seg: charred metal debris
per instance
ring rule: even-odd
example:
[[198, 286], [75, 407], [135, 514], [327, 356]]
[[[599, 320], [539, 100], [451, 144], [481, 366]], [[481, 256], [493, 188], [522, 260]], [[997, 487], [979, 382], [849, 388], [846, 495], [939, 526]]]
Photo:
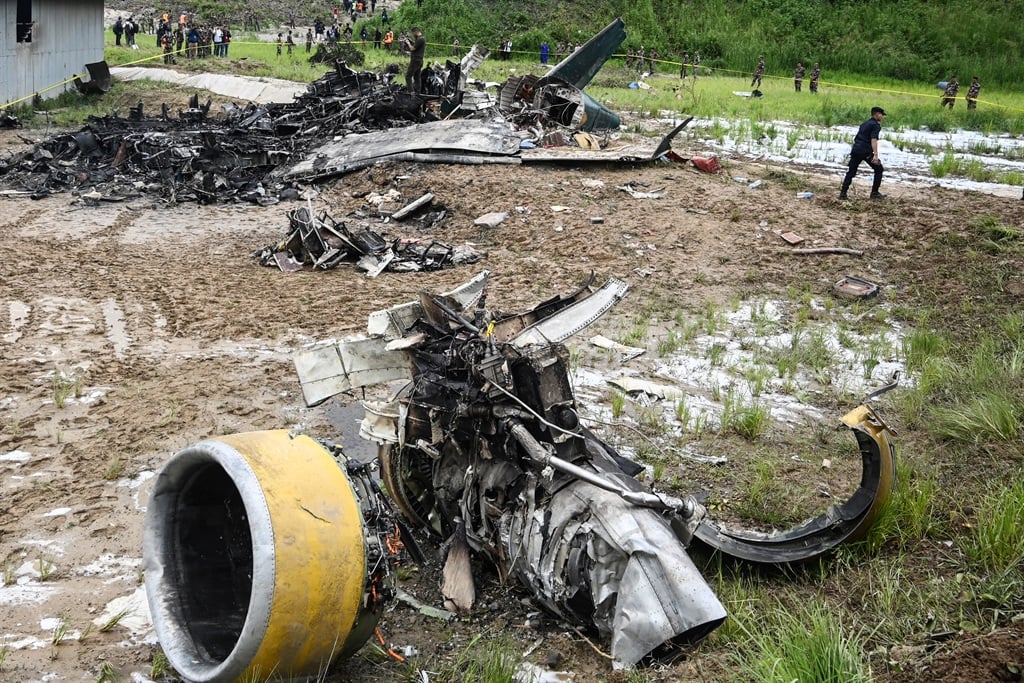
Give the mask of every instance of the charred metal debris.
[[[437, 270], [479, 261], [487, 255], [466, 244], [457, 247], [435, 240], [402, 237], [388, 238], [386, 234], [373, 229], [363, 220], [357, 228], [336, 220], [325, 211], [316, 213], [310, 204], [288, 211], [289, 226], [286, 237], [279, 243], [262, 248], [252, 254], [263, 266], [276, 267], [285, 272], [292, 272], [309, 268], [328, 270], [345, 263], [355, 265], [374, 277], [384, 271], [404, 272]], [[392, 214], [401, 218], [428, 205], [434, 196], [429, 193]], [[446, 210], [425, 210], [426, 227], [442, 223], [446, 215]]]
[[626, 295], [627, 284], [614, 278], [597, 287], [593, 277], [574, 293], [551, 298], [520, 314], [489, 308], [486, 272], [445, 294], [421, 293], [417, 300], [370, 314], [365, 337], [322, 343], [296, 352], [294, 361], [305, 400], [312, 406], [334, 395], [405, 380], [401, 388], [382, 400], [367, 400], [359, 435], [378, 444], [381, 478], [403, 517], [429, 534], [446, 552], [439, 598], [452, 611], [471, 611], [476, 597], [474, 562], [491, 562], [501, 578], [514, 578], [550, 613], [596, 632], [610, 644], [614, 667], [630, 667], [699, 641], [723, 622], [727, 613], [688, 555], [686, 547], [697, 540], [729, 556], [760, 563], [786, 563], [817, 557], [843, 542], [862, 537], [889, 498], [896, 473], [889, 427], [867, 403], [892, 386], [878, 390], [842, 419], [856, 437], [862, 462], [862, 481], [851, 498], [788, 530], [751, 531], [718, 525], [698, 501], [701, 491], [680, 497], [646, 487], [635, 476], [642, 470], [587, 428], [572, 390], [568, 349], [562, 343], [601, 317]]
[[[141, 102], [124, 118], [117, 113], [91, 118], [80, 131], [51, 136], [28, 151], [0, 158], [0, 193], [38, 198], [69, 191], [115, 201], [147, 193], [165, 200], [207, 203], [227, 200], [265, 204], [298, 197], [298, 186], [389, 160], [438, 161], [448, 163], [521, 163], [521, 147], [561, 144], [594, 148], [595, 136], [579, 136], [580, 132], [618, 129], [620, 118], [581, 90], [625, 39], [624, 25], [619, 18], [543, 76], [517, 76], [493, 87], [469, 79], [469, 75], [489, 54], [475, 45], [461, 61], [425, 68], [423, 94], [414, 94], [397, 83], [397, 64], [381, 73], [355, 70], [339, 61], [290, 103], [227, 105], [219, 114], [193, 96], [187, 108], [173, 112], [165, 103], [158, 116], [147, 115]], [[477, 119], [475, 127], [463, 119]], [[331, 163], [340, 155], [345, 163]]]

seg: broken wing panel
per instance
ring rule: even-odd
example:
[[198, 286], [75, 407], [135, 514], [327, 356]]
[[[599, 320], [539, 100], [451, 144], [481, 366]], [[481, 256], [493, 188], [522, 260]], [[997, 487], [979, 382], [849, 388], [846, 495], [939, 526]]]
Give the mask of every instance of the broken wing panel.
[[749, 561], [765, 563], [781, 563], [801, 561], [816, 557], [845, 542], [861, 539], [876, 519], [891, 494], [895, 479], [895, 451], [888, 437], [892, 430], [868, 405], [861, 405], [846, 415], [842, 420], [853, 432], [859, 445], [862, 461], [862, 477], [859, 487], [849, 499], [842, 504], [830, 506], [825, 513], [788, 530], [767, 533], [730, 529], [705, 519], [696, 530], [695, 536], [705, 543], [728, 555]]
[[408, 354], [402, 350], [388, 350], [384, 338], [371, 338], [337, 342], [299, 350], [292, 356], [306, 405], [313, 406], [336, 394], [355, 388], [388, 382], [400, 379], [411, 379], [412, 373]]
[[328, 177], [340, 174], [375, 160], [411, 152], [447, 153], [446, 157], [456, 153], [472, 154], [483, 158], [512, 156], [518, 153], [521, 139], [506, 122], [494, 120], [457, 120], [440, 121], [360, 134], [352, 134], [321, 146], [285, 173], [287, 179]]
[[547, 344], [561, 342], [589, 326], [620, 301], [628, 290], [628, 285], [623, 281], [610, 277], [603, 286], [588, 297], [532, 325], [511, 339], [511, 343], [520, 348], [534, 344]]
[[[405, 335], [415, 321], [425, 313], [418, 300], [371, 313], [368, 318], [367, 335], [379, 336], [387, 340], [399, 339]], [[443, 295], [461, 304], [463, 310], [475, 304], [486, 289], [490, 271], [485, 270], [473, 278]]]

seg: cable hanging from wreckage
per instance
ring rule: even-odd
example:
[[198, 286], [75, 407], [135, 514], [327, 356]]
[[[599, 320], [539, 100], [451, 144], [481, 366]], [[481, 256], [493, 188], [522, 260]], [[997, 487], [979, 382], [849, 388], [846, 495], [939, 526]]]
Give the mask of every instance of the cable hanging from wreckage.
[[[629, 667], [703, 638], [726, 619], [726, 612], [685, 551], [694, 538], [728, 555], [764, 564], [807, 560], [864, 535], [891, 494], [896, 470], [890, 429], [867, 402], [895, 385], [880, 389], [842, 418], [856, 437], [862, 461], [861, 485], [848, 500], [789, 530], [763, 534], [718, 526], [692, 495], [680, 498], [646, 488], [634, 476], [640, 470], [582, 424], [568, 377], [568, 352], [562, 341], [590, 325], [625, 296], [626, 284], [613, 278], [598, 288], [592, 279], [572, 295], [554, 297], [523, 313], [507, 314], [487, 308], [487, 271], [441, 296], [424, 292], [417, 300], [370, 314], [366, 337], [322, 344], [298, 351], [293, 358], [307, 405], [315, 405], [338, 393], [404, 379], [403, 388], [385, 401], [367, 401], [359, 435], [378, 443], [381, 478], [402, 518], [424, 529], [448, 547], [441, 594], [448, 608], [470, 610], [476, 594], [469, 559], [472, 552], [493, 562], [502, 577], [513, 576], [541, 606], [564, 619], [590, 627], [610, 643], [614, 667]], [[273, 661], [277, 671], [301, 673], [326, 662], [284, 656], [274, 619], [282, 614], [315, 632], [305, 613], [305, 584], [280, 572], [298, 571], [316, 577], [342, 573], [353, 605], [364, 595], [364, 611], [350, 607], [338, 628], [350, 653], [378, 617], [390, 583], [380, 567], [396, 559], [389, 536], [402, 528], [383, 501], [340, 454], [306, 437], [279, 431], [220, 437], [178, 452], [161, 471], [147, 516], [145, 562], [147, 589], [157, 633], [172, 664], [189, 666], [188, 680], [219, 683], [229, 662], [233, 676]], [[355, 558], [344, 564], [315, 536], [327, 520], [341, 522], [325, 489], [350, 506], [343, 546]], [[245, 524], [201, 518], [200, 512], [219, 489], [231, 491], [235, 509], [250, 512], [250, 539], [237, 529]], [[218, 550], [219, 538], [237, 539], [232, 555], [241, 561], [216, 573], [192, 569]], [[268, 607], [255, 598], [271, 579], [243, 578], [257, 567], [257, 551], [282, 583]], [[201, 599], [216, 581], [226, 581], [240, 597], [231, 606], [210, 607]], [[215, 650], [205, 643], [215, 608], [233, 615]], [[280, 498], [300, 502], [298, 520], [276, 523], [274, 508]], [[289, 565], [288, 552], [309, 541], [309, 559], [300, 571]], [[275, 477], [314, 462], [295, 483]]]

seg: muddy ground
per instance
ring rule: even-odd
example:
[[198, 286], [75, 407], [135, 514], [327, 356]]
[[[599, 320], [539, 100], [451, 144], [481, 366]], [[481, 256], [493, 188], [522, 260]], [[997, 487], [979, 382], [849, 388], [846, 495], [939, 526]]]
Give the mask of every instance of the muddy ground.
[[[430, 190], [453, 213], [450, 222], [433, 234], [387, 225], [387, 233], [470, 243], [488, 252], [483, 263], [434, 273], [384, 274], [372, 280], [354, 268], [287, 274], [257, 265], [249, 253], [282, 237], [291, 203], [267, 207], [167, 205], [146, 198], [90, 206], [73, 196], [0, 200], [0, 480], [0, 555], [5, 583], [0, 589], [0, 681], [95, 681], [106, 671], [122, 680], [146, 680], [157, 648], [151, 628], [134, 617], [140, 592], [142, 521], [153, 474], [176, 450], [211, 435], [284, 427], [327, 438], [340, 436], [327, 414], [332, 405], [304, 407], [290, 360], [293, 350], [313, 340], [359, 333], [369, 312], [411, 299], [420, 290], [443, 291], [486, 268], [493, 272], [490, 300], [505, 310], [528, 307], [554, 294], [571, 291], [592, 272], [627, 280], [631, 295], [594, 330], [618, 339], [633, 314], [656, 302], [699, 312], [706, 301], [785, 296], [795, 288], [825, 294], [837, 278], [852, 273], [881, 283], [890, 302], [941, 282], [933, 276], [956, 265], [936, 262], [930, 245], [955, 233], [971, 239], [970, 221], [977, 215], [995, 215], [1008, 225], [1024, 225], [1024, 201], [925, 187], [887, 186], [888, 200], [867, 201], [867, 176], [860, 179], [849, 204], [834, 200], [839, 178], [722, 159], [728, 173], [715, 176], [675, 164], [548, 167], [383, 165], [321, 187], [314, 204], [337, 217], [365, 209], [364, 194], [396, 188], [409, 201]], [[442, 624], [398, 603], [386, 615], [381, 630], [388, 642], [413, 653], [403, 665], [368, 647], [339, 669], [338, 681], [408, 681], [418, 666], [435, 671], [462, 653], [475, 635], [507, 637], [535, 662], [578, 673], [576, 680], [627, 680], [611, 672], [603, 644], [554, 619], [538, 617], [521, 592], [483, 573], [481, 608], [463, 620]], [[928, 680], [1002, 680], [1004, 663], [1024, 661], [1020, 624], [988, 634], [952, 639], [937, 650], [909, 650], [900, 673], [875, 666], [879, 678], [901, 678], [923, 669]], [[708, 645], [688, 659], [650, 673], [655, 680], [718, 679], [731, 668], [723, 653]], [[863, 249], [865, 255], [793, 255], [779, 235], [792, 230], [807, 239], [803, 245]], [[414, 571], [404, 587], [428, 604], [439, 605], [434, 566]], [[985, 292], [949, 290], [949, 296], [992, 296], [1020, 304], [1022, 289], [1019, 273]], [[635, 199], [617, 188], [630, 182], [665, 191], [662, 199]], [[490, 211], [508, 211], [511, 217], [496, 228], [474, 227], [473, 219]], [[765, 181], [756, 191], [728, 179], [736, 175]], [[104, 633], [99, 627], [127, 608], [130, 613]], [[799, 189], [816, 192], [811, 201], [794, 198]]]

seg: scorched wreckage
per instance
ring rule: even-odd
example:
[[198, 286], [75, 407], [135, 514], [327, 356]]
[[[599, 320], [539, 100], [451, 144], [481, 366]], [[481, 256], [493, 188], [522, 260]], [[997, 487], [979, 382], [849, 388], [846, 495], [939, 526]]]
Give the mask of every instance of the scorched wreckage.
[[[27, 152], [0, 159], [0, 181], [4, 194], [24, 194], [37, 198], [69, 190], [101, 200], [118, 201], [145, 193], [171, 201], [211, 202], [229, 200], [268, 204], [299, 197], [297, 188], [386, 161], [458, 163], [524, 163], [523, 147], [550, 145], [596, 147], [599, 142], [589, 131], [618, 129], [620, 118], [582, 91], [626, 36], [621, 20], [616, 20], [543, 77], [517, 76], [493, 87], [468, 78], [489, 53], [475, 45], [461, 61], [425, 68], [425, 94], [413, 94], [396, 83], [397, 70], [380, 73], [354, 70], [342, 61], [288, 103], [228, 107], [222, 116], [215, 116], [193, 96], [187, 109], [172, 112], [166, 104], [158, 117], [147, 117], [140, 102], [125, 119], [116, 114], [93, 118], [81, 131], [50, 137]], [[91, 80], [109, 84], [109, 71], [102, 64], [105, 77]]]
[[377, 385], [402, 386], [380, 400], [366, 400], [360, 435], [378, 444], [379, 475], [389, 495], [383, 496], [366, 464], [353, 463], [338, 448], [283, 430], [210, 438], [175, 454], [159, 474], [147, 514], [144, 555], [146, 584], [157, 633], [171, 663], [191, 681], [230, 681], [255, 670], [314, 675], [336, 657], [350, 653], [367, 639], [394, 592], [392, 566], [418, 547], [406, 524], [420, 528], [447, 550], [438, 600], [453, 611], [472, 611], [476, 595], [471, 556], [494, 564], [500, 577], [512, 577], [546, 610], [596, 632], [610, 644], [614, 667], [631, 667], [701, 640], [728, 616], [686, 552], [698, 540], [730, 556], [761, 563], [793, 562], [817, 557], [845, 541], [862, 537], [894, 486], [895, 462], [887, 425], [866, 402], [842, 418], [859, 444], [862, 466], [861, 484], [850, 499], [789, 530], [767, 533], [725, 528], [714, 521], [695, 496], [677, 497], [645, 487], [635, 476], [641, 469], [585, 427], [571, 387], [566, 339], [590, 325], [626, 295], [626, 284], [615, 279], [547, 300], [524, 312], [510, 314], [489, 307], [486, 273], [445, 294], [420, 293], [419, 299], [371, 314], [364, 337], [324, 343], [297, 351], [294, 361], [305, 400], [309, 405]]
[[[379, 447], [374, 462], [358, 462], [330, 443], [284, 430], [218, 436], [187, 447], [170, 458], [156, 478], [144, 529], [144, 581], [157, 634], [170, 663], [186, 680], [210, 683], [265, 677], [315, 677], [365, 644], [396, 594], [395, 567], [421, 557], [417, 539], [429, 539], [446, 552], [437, 601], [456, 613], [474, 610], [477, 565], [490, 562], [502, 579], [513, 578], [543, 609], [598, 634], [610, 647], [615, 668], [636, 666], [698, 642], [728, 618], [725, 610], [688, 555], [690, 544], [702, 543], [727, 555], [757, 563], [785, 563], [811, 559], [864, 534], [891, 493], [896, 472], [890, 429], [866, 401], [841, 419], [856, 438], [862, 463], [861, 484], [848, 500], [789, 530], [767, 532], [730, 528], [713, 520], [697, 492], [680, 497], [646, 487], [636, 476], [643, 470], [584, 425], [570, 379], [567, 339], [585, 329], [627, 296], [627, 284], [614, 278], [548, 299], [523, 312], [501, 311], [489, 300], [487, 271], [446, 293], [421, 292], [418, 299], [370, 314], [365, 336], [301, 348], [293, 360], [308, 405], [382, 386], [389, 392], [367, 400], [359, 434]], [[8, 191], [39, 196], [72, 189], [101, 202], [148, 191], [174, 201], [240, 200], [267, 203], [299, 196], [301, 185], [388, 160], [458, 163], [521, 163], [523, 142], [594, 141], [584, 131], [618, 127], [617, 117], [581, 91], [626, 36], [618, 20], [543, 77], [517, 77], [502, 84], [496, 98], [468, 86], [467, 74], [486, 55], [477, 50], [434, 74], [430, 108], [380, 75], [356, 72], [340, 64], [290, 104], [232, 109], [216, 123], [196, 100], [176, 117], [104, 117], [76, 134], [54, 138], [0, 166]], [[352, 255], [372, 270], [397, 260], [425, 270], [453, 264], [452, 248], [390, 253], [379, 235], [348, 228], [310, 206], [289, 213], [290, 231], [282, 244], [258, 253], [264, 262], [289, 270], [296, 251], [305, 250], [301, 262], [326, 267]], [[646, 162], [669, 155], [669, 137]]]

